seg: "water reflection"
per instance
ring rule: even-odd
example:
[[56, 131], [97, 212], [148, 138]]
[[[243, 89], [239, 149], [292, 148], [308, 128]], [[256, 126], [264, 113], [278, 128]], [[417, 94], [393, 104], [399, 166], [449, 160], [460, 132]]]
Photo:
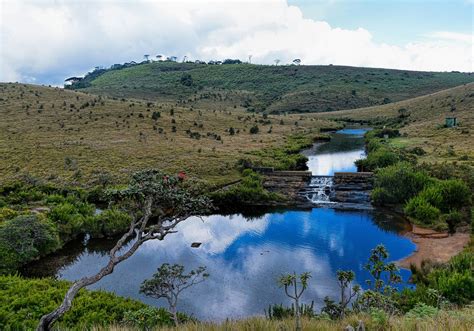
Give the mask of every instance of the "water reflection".
[[[328, 209], [314, 209], [309, 211], [288, 211], [281, 213], [269, 213], [257, 218], [248, 219], [239, 214], [226, 216], [214, 215], [201, 219], [193, 218], [179, 225], [178, 233], [171, 235], [163, 242], [155, 241], [146, 243], [128, 260], [117, 266], [114, 273], [93, 286], [117, 293], [123, 296], [136, 298], [153, 305], [165, 304], [138, 294], [140, 283], [153, 274], [158, 266], [165, 262], [182, 264], [189, 268], [206, 265], [211, 275], [208, 280], [184, 293], [178, 308], [199, 318], [216, 320], [232, 317], [236, 318], [263, 313], [265, 308], [272, 303], [288, 303], [287, 299], [274, 280], [283, 272], [312, 271], [313, 278], [304, 299], [309, 301], [314, 300], [319, 307], [325, 295], [337, 296], [336, 273], [337, 269], [353, 269], [357, 275], [357, 282], [363, 285], [368, 275], [363, 269], [371, 248], [382, 242], [390, 251], [394, 260], [404, 257], [413, 251], [414, 245], [407, 239], [396, 234], [404, 228], [404, 222], [396, 220], [387, 221], [383, 215], [376, 215], [364, 212], [345, 212]], [[101, 249], [91, 241], [86, 248], [79, 244], [75, 254], [68, 248], [57, 254], [41, 261], [35, 267], [43, 270], [47, 269], [58, 277], [73, 280], [95, 272], [107, 261]], [[201, 248], [195, 249], [190, 247], [192, 242], [202, 242]], [[58, 264], [48, 263], [48, 260], [60, 260]], [[34, 274], [35, 266], [30, 266], [29, 273]], [[69, 260], [62, 255], [75, 257]], [[376, 223], [384, 223], [383, 229]], [[101, 241], [107, 244], [111, 241]]]
[[314, 175], [327, 176], [332, 176], [336, 172], [354, 172], [358, 170], [354, 163], [357, 160], [365, 157], [364, 142], [363, 136], [367, 129], [343, 129], [331, 134], [331, 141], [315, 145], [312, 149], [307, 150], [304, 152], [308, 157], [307, 167]]

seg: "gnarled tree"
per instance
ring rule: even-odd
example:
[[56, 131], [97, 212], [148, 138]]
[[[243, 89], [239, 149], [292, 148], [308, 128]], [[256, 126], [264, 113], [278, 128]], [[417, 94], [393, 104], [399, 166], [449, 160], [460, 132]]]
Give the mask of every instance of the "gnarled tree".
[[[175, 232], [175, 226], [192, 215], [201, 215], [209, 211], [211, 207], [210, 201], [204, 197], [194, 197], [182, 184], [183, 178], [178, 176], [169, 176], [157, 170], [145, 170], [133, 174], [129, 184], [126, 188], [108, 192], [112, 203], [119, 204], [131, 214], [131, 222], [128, 231], [119, 239], [114, 247], [109, 252], [109, 261], [97, 274], [82, 278], [74, 282], [68, 290], [61, 305], [50, 313], [42, 316], [37, 327], [37, 331], [50, 330], [52, 325], [56, 321], [70, 309], [74, 298], [80, 289], [95, 283], [113, 272], [116, 265], [127, 259], [145, 242], [151, 240], [162, 240], [169, 234]], [[128, 241], [133, 237], [132, 243]]]

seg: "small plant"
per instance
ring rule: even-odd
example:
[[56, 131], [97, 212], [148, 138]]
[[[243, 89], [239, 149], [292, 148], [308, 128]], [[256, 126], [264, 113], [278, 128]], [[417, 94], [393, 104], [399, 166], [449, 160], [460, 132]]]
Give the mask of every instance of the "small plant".
[[155, 299], [166, 298], [169, 305], [169, 310], [172, 315], [173, 320], [176, 326], [179, 324], [177, 309], [178, 295], [184, 290], [205, 280], [209, 275], [206, 271], [206, 267], [200, 267], [194, 270], [192, 270], [187, 274], [184, 273], [184, 266], [176, 264], [170, 265], [167, 263], [163, 263], [158, 269], [151, 279], [146, 280], [141, 284], [140, 292]]
[[294, 304], [295, 320], [296, 331], [301, 331], [302, 329], [301, 320], [300, 299], [303, 293], [306, 289], [308, 285], [308, 281], [311, 277], [311, 274], [309, 272], [305, 272], [297, 276], [297, 273], [282, 275], [278, 280], [279, 285], [284, 288], [286, 295], [290, 298], [294, 300]]
[[259, 131], [259, 127], [256, 125], [255, 125], [251, 127], [249, 131], [251, 135], [252, 134], [257, 134]]

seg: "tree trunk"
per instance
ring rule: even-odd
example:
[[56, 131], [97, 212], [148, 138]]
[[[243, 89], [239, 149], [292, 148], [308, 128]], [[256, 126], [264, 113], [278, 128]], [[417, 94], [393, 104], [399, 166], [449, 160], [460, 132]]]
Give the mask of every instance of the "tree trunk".
[[36, 330], [39, 331], [49, 331], [54, 322], [67, 312], [71, 307], [73, 300], [79, 291], [81, 289], [87, 286], [95, 283], [101, 279], [108, 274], [112, 273], [115, 265], [115, 261], [111, 259], [106, 267], [102, 268], [100, 272], [95, 275], [91, 277], [85, 277], [73, 283], [67, 292], [60, 306], [52, 312], [48, 314], [42, 316]]
[[173, 321], [174, 319], [175, 326], [178, 326], [179, 323], [177, 314], [177, 310], [175, 305], [170, 305], [170, 311], [172, 315]]

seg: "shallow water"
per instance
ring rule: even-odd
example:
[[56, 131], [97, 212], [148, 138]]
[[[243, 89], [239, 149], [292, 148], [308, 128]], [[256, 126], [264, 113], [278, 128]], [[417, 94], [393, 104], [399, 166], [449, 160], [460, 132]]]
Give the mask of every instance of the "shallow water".
[[[323, 208], [309, 210], [270, 212], [257, 217], [246, 217], [240, 214], [228, 215], [212, 215], [201, 219], [191, 218], [177, 227], [178, 233], [169, 235], [163, 242], [155, 241], [146, 243], [130, 258], [117, 266], [113, 274], [106, 277], [92, 287], [114, 292], [122, 296], [135, 298], [152, 305], [165, 306], [165, 300], [158, 301], [139, 294], [139, 288], [142, 281], [150, 277], [163, 262], [183, 264], [187, 269], [205, 265], [211, 275], [206, 281], [183, 292], [177, 308], [202, 320], [218, 320], [263, 314], [269, 304], [290, 303], [283, 290], [277, 286], [276, 279], [281, 273], [310, 271], [313, 277], [302, 301], [309, 303], [314, 299], [316, 307], [320, 309], [324, 296], [337, 297], [336, 271], [340, 269], [356, 271], [356, 282], [364, 287], [369, 275], [363, 268], [372, 248], [381, 243], [385, 245], [391, 254], [391, 260], [398, 260], [413, 252], [415, 245], [399, 234], [406, 230], [407, 224], [404, 220], [378, 212], [356, 211], [339, 211]], [[61, 251], [27, 267], [25, 275], [36, 276], [54, 275], [59, 278], [73, 280], [92, 274], [107, 262], [107, 252], [115, 242], [110, 240], [91, 240], [86, 243], [77, 241], [68, 245]], [[356, 154], [361, 156], [363, 151], [362, 131], [350, 131], [334, 133], [335, 138], [330, 143], [318, 145], [315, 150], [316, 155], [310, 158], [312, 173], [324, 172], [329, 175], [337, 171], [355, 171], [353, 164]], [[199, 248], [190, 248], [193, 242], [203, 243]], [[410, 271], [404, 270], [402, 274], [406, 281]]]

